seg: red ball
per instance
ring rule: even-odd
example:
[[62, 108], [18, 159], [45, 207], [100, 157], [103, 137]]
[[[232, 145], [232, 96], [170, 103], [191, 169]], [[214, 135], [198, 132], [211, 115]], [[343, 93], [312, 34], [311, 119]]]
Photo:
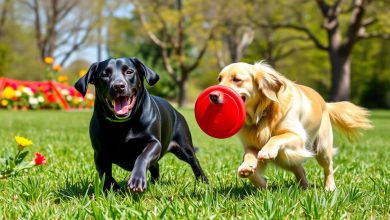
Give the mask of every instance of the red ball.
[[226, 86], [216, 85], [217, 86], [212, 86], [204, 90], [199, 96], [195, 104], [195, 114], [196, 120], [201, 129], [207, 134], [215, 138], [227, 138], [232, 136], [238, 132], [244, 123], [246, 114], [244, 102], [238, 93], [237, 93], [232, 89]]

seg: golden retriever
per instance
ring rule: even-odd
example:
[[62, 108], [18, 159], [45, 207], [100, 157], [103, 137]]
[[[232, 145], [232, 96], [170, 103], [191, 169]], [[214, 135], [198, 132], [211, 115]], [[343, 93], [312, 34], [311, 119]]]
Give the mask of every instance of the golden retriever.
[[[325, 178], [325, 189], [332, 191], [336, 188], [333, 173], [332, 157], [334, 156], [332, 125], [336, 126], [345, 133], [350, 141], [359, 135], [359, 128], [367, 129], [372, 127], [367, 117], [368, 111], [349, 102], [326, 103], [322, 97], [315, 91], [308, 87], [294, 83], [283, 76], [270, 66], [261, 61], [252, 65], [245, 63], [233, 63], [223, 68], [218, 77], [220, 84], [231, 88], [237, 92], [245, 102], [246, 116], [245, 122], [239, 133], [245, 151], [242, 163], [238, 169], [238, 176], [245, 178], [249, 178], [254, 185], [261, 188], [266, 188], [266, 181], [262, 175], [268, 163], [273, 162], [277, 165], [295, 174], [297, 180], [305, 190], [308, 186], [305, 171], [302, 164], [307, 158], [315, 157], [324, 170]], [[214, 93], [210, 96], [219, 96]]]

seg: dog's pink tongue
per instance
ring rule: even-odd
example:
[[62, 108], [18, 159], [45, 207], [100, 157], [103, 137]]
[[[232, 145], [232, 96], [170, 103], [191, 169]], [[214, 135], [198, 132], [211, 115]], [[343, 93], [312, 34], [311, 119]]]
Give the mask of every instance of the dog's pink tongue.
[[122, 115], [128, 113], [129, 109], [128, 108], [128, 103], [126, 98], [122, 97], [115, 99], [115, 104], [114, 108], [116, 113], [120, 115]]

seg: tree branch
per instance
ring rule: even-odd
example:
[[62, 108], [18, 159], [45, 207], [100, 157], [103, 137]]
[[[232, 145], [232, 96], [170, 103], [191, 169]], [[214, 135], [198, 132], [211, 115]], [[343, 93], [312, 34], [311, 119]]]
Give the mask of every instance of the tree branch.
[[251, 44], [254, 38], [254, 31], [251, 29], [249, 29], [245, 31], [244, 32], [238, 45], [237, 46], [236, 50], [237, 58], [236, 56], [237, 60], [238, 60], [242, 58], [244, 50], [249, 44]]
[[332, 7], [332, 10], [336, 16], [337, 15], [341, 13], [340, 3], [341, 4], [343, 0], [338, 0], [332, 5], [331, 9]]
[[221, 50], [218, 50], [216, 53], [217, 59], [217, 63], [219, 68], [222, 69], [225, 65], [226, 67], [226, 63], [224, 62], [223, 53]]
[[275, 55], [274, 58], [274, 62], [278, 61], [285, 58], [289, 56], [297, 51], [299, 51], [308, 50], [314, 48], [311, 46], [300, 46], [302, 47], [298, 47], [290, 49], [283, 53], [281, 51], [280, 53]]
[[379, 39], [390, 40], [390, 34], [388, 33], [363, 33], [358, 35], [358, 39], [371, 39], [375, 38]]
[[[65, 52], [65, 56], [62, 59], [60, 63], [60, 64], [62, 67], [67, 60], [68, 60], [72, 53], [79, 49], [81, 45], [85, 43], [86, 39], [87, 40], [90, 33], [92, 29], [93, 25], [91, 24], [89, 28], [88, 28], [80, 41], [74, 43], [70, 50], [66, 53]], [[76, 39], [75, 41], [77, 41]]]
[[275, 44], [284, 44], [288, 43], [292, 41], [307, 41], [309, 38], [306, 36], [288, 36], [290, 37], [283, 38], [279, 40], [275, 40], [275, 42], [274, 40]]
[[214, 31], [216, 26], [212, 27], [207, 38], [206, 39], [204, 44], [201, 50], [196, 58], [196, 59], [193, 64], [189, 66], [186, 70], [187, 72], [191, 72], [199, 65], [200, 61], [205, 53], [207, 49], [209, 40], [211, 40], [213, 37]]
[[163, 32], [165, 33], [166, 37], [171, 44], [172, 47], [177, 48], [178, 46], [174, 41], [174, 39], [170, 33], [169, 35], [169, 31], [168, 26], [162, 15], [159, 12], [159, 10], [157, 6], [156, 8], [153, 9], [155, 10], [153, 10], [163, 27]]
[[[260, 23], [256, 20], [249, 16], [248, 19], [260, 28], [273, 28], [271, 29], [286, 28], [296, 30], [304, 33], [311, 39], [317, 48], [323, 50], [328, 50], [328, 46], [323, 45], [320, 41], [310, 29], [306, 27], [296, 25], [288, 23], [281, 24], [283, 23], [277, 24], [266, 24]], [[325, 4], [323, 1], [318, 0], [318, 2], [322, 2]]]
[[6, 21], [9, 8], [11, 1], [12, 0], [5, 0], [3, 3], [0, 16], [0, 35], [1, 37], [2, 30]]
[[316, 1], [319, 6], [322, 13], [324, 17], [327, 17], [330, 6], [327, 4], [326, 3], [324, 0], [316, 0]]
[[178, 77], [175, 70], [173, 69], [170, 58], [168, 53], [167, 48], [163, 47], [165, 48], [160, 48], [162, 53], [163, 61], [165, 68], [167, 71], [169, 76], [177, 83], [179, 82]]
[[378, 18], [374, 17], [369, 17], [371, 18], [368, 18], [362, 21], [362, 22], [361, 26], [363, 27], [367, 27], [377, 22], [378, 22]]
[[354, 3], [354, 9], [353, 9], [348, 28], [346, 41], [342, 46], [347, 52], [351, 50], [357, 37], [360, 30], [362, 24], [362, 20], [365, 13], [365, 7], [368, 3], [364, 0], [355, 0]]
[[27, 2], [28, 5], [31, 5], [31, 7], [33, 10], [35, 18], [34, 20], [36, 21], [34, 22], [35, 28], [35, 33], [38, 46], [38, 47], [41, 52], [41, 57], [42, 61], [44, 58], [44, 54], [43, 52], [44, 48], [42, 40], [42, 35], [41, 22], [41, 18], [39, 12], [39, 4], [37, 0], [32, 1], [35, 3], [31, 4], [30, 4]]
[[78, 2], [79, 1], [74, 1], [72, 5], [72, 1], [68, 6], [61, 6], [61, 9], [58, 14], [58, 20], [62, 20], [63, 19], [77, 6]]
[[145, 29], [148, 36], [155, 44], [161, 48], [165, 48], [167, 47], [167, 43], [161, 40], [151, 31], [149, 29], [147, 26], [144, 12], [141, 6], [140, 8], [137, 3], [135, 3], [136, 11], [137, 9], [140, 19], [141, 23], [144, 28]]
[[275, 28], [287, 28], [299, 31], [304, 33], [312, 40], [316, 47], [322, 50], [328, 50], [328, 46], [323, 45], [320, 41], [314, 34], [311, 30], [306, 27], [294, 25], [292, 24], [279, 24], [275, 25], [271, 25]]

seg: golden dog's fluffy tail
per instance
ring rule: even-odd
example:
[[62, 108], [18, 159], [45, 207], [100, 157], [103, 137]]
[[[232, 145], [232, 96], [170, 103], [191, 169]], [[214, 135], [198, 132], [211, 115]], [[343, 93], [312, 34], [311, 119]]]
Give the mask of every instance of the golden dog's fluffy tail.
[[334, 125], [342, 131], [346, 136], [349, 141], [353, 141], [362, 134], [358, 131], [361, 129], [368, 129], [372, 128], [371, 122], [368, 118], [369, 112], [364, 108], [355, 105], [349, 102], [343, 101], [344, 102], [326, 103], [332, 125]]

